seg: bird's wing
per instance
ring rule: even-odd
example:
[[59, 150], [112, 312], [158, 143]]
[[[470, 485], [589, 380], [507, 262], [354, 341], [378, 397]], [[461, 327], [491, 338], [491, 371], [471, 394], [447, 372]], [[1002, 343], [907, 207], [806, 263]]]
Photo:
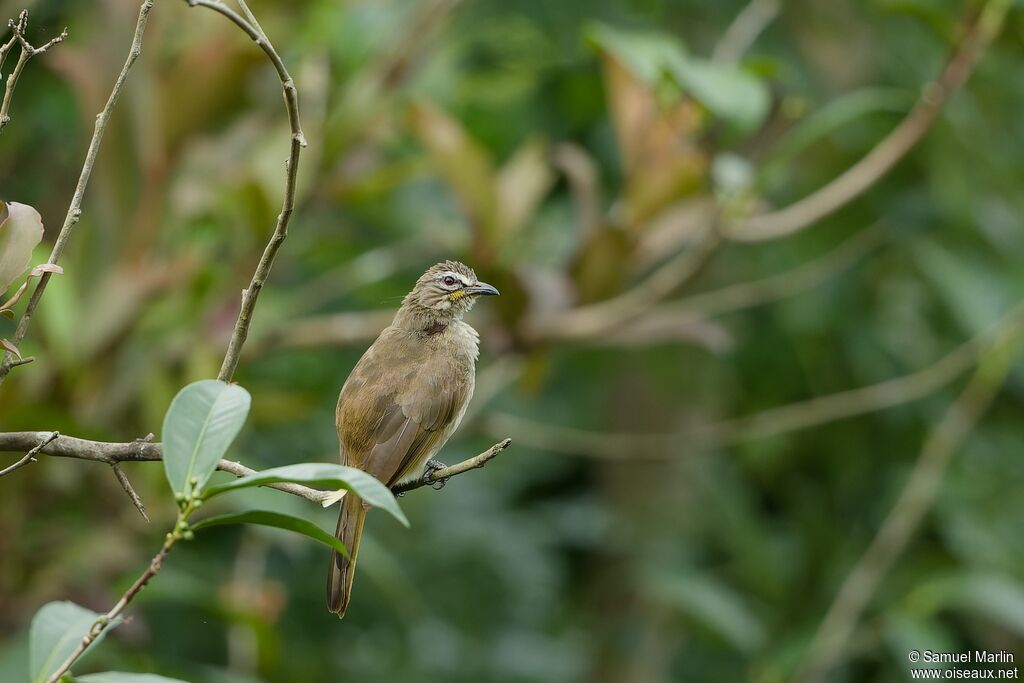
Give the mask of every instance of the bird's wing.
[[390, 486], [416, 474], [410, 470], [437, 451], [450, 434], [449, 427], [460, 414], [469, 398], [470, 386], [466, 373], [448, 363], [432, 363], [426, 358], [398, 358], [388, 353], [384, 336], [371, 348], [353, 371], [339, 399], [338, 412], [338, 427], [344, 463], [363, 469]]

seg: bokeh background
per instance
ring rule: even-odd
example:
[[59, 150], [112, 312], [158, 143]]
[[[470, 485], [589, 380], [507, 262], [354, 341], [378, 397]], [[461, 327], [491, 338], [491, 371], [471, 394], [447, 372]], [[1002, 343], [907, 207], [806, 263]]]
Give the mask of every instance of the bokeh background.
[[[509, 435], [514, 445], [484, 469], [401, 498], [413, 529], [371, 514], [352, 606], [342, 623], [323, 609], [326, 550], [304, 539], [254, 528], [215, 528], [180, 548], [82, 670], [154, 671], [198, 682], [791, 681], [845, 578], [873, 539], [910, 477], [923, 444], [961, 392], [978, 353], [960, 346], [1007, 315], [1024, 290], [1024, 14], [1017, 3], [969, 82], [903, 162], [855, 201], [791, 237], [748, 243], [706, 237], [718, 218], [785, 205], [824, 185], [871, 150], [912, 107], [923, 85], [936, 77], [980, 3], [926, 0], [756, 1], [736, 27], [746, 2], [673, 0], [305, 0], [249, 3], [297, 79], [305, 136], [296, 215], [260, 303], [237, 380], [253, 394], [253, 411], [231, 456], [257, 468], [336, 457], [333, 405], [347, 373], [421, 271], [444, 258], [462, 258], [504, 294], [471, 312], [484, 341], [474, 408], [441, 459], [454, 463]], [[216, 375], [238, 304], [280, 205], [288, 135], [277, 77], [250, 40], [216, 14], [167, 0], [156, 3], [143, 49], [103, 144], [81, 218], [21, 351], [39, 360], [14, 370], [0, 393], [1, 426], [124, 442], [157, 431], [170, 399], [186, 382]], [[1024, 659], [1024, 386], [1013, 372], [945, 469], [925, 516], [872, 596], [827, 681], [906, 681], [908, 650], [1006, 649]], [[28, 624], [36, 608], [57, 598], [105, 610], [154, 553], [175, 513], [159, 464], [125, 466], [154, 520], [146, 525], [105, 466], [45, 457], [0, 481], [0, 679], [21, 681]], [[138, 7], [135, 1], [2, 0], [0, 18], [29, 7], [33, 40], [70, 28], [68, 41], [28, 64], [0, 139], [2, 198], [36, 206], [48, 230], [35, 262], [44, 261], [72, 193], [94, 120], [124, 59]], [[799, 402], [922, 372], [915, 392], [883, 391], [842, 420]], [[250, 494], [261, 507], [288, 509], [333, 528], [335, 514], [270, 490]], [[644, 288], [657, 273], [681, 280], [662, 298]]]

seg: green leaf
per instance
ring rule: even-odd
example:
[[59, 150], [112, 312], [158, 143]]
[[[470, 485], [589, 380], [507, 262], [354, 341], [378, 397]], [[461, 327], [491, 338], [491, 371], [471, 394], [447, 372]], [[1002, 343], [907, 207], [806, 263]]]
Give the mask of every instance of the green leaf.
[[669, 34], [651, 31], [628, 31], [601, 24], [595, 24], [586, 31], [586, 39], [596, 47], [614, 57], [637, 78], [651, 86], [657, 85], [672, 64], [685, 59], [686, 51], [681, 41]]
[[770, 102], [769, 93], [764, 83], [756, 76], [734, 65], [719, 64], [687, 56], [680, 60], [674, 60], [669, 66], [670, 72], [680, 87], [709, 110], [718, 118], [727, 122], [740, 132], [752, 132], [762, 124], [768, 113]]
[[[34, 616], [31, 624], [29, 641], [30, 659], [30, 675], [33, 683], [42, 683], [58, 668], [75, 649], [101, 615], [71, 602], [65, 601], [47, 603]], [[87, 648], [86, 653], [102, 638], [102, 634]], [[118, 620], [109, 626], [104, 632], [117, 625]]]
[[318, 541], [335, 549], [348, 557], [348, 552], [343, 543], [331, 534], [327, 533], [311, 522], [300, 518], [275, 512], [258, 510], [251, 510], [245, 512], [221, 515], [207, 518], [193, 524], [189, 527], [194, 531], [214, 526], [241, 524], [255, 524], [293, 531]]
[[251, 399], [249, 393], [241, 387], [216, 380], [204, 380], [190, 384], [181, 390], [173, 400], [166, 414], [163, 425], [163, 459], [166, 476], [173, 491], [177, 494], [190, 495], [192, 478], [196, 479], [195, 490], [201, 489], [240, 430], [248, 414]]
[[667, 81], [673, 82], [687, 94], [699, 102], [717, 118], [725, 121], [741, 132], [753, 131], [762, 124], [768, 113], [770, 102], [769, 91], [760, 78], [736, 65], [720, 64], [689, 55], [683, 44], [674, 37], [665, 33], [624, 31], [603, 25], [596, 25], [587, 32], [588, 39], [603, 51], [611, 55], [637, 78], [654, 88]]
[[102, 672], [73, 678], [74, 683], [188, 683], [179, 679], [175, 679], [153, 674], [144, 674], [120, 672]]
[[0, 295], [27, 269], [34, 247], [41, 241], [43, 234], [43, 225], [39, 213], [30, 206], [14, 202], [0, 202]]
[[354, 493], [371, 505], [384, 509], [405, 526], [409, 527], [409, 522], [389, 489], [373, 476], [359, 469], [329, 463], [301, 463], [267, 470], [210, 487], [203, 494], [204, 500], [229, 491], [281, 482], [290, 482], [331, 489], [345, 489]]

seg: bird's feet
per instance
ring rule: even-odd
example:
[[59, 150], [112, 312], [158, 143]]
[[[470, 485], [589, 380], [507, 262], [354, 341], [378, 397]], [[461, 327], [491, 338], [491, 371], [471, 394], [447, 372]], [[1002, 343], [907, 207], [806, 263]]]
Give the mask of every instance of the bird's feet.
[[439, 490], [443, 488], [450, 477], [448, 477], [434, 481], [431, 480], [431, 475], [436, 471], [448, 467], [443, 463], [434, 459], [429, 459], [426, 464], [423, 476], [423, 481], [434, 489]]

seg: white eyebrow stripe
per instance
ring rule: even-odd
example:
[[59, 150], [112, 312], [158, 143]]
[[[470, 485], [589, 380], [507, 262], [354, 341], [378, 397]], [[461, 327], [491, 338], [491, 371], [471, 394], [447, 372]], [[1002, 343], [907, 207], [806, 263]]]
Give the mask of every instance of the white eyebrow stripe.
[[454, 271], [445, 271], [438, 276], [439, 281], [449, 276], [454, 278], [465, 286], [469, 286], [473, 284], [467, 277], [461, 274]]

